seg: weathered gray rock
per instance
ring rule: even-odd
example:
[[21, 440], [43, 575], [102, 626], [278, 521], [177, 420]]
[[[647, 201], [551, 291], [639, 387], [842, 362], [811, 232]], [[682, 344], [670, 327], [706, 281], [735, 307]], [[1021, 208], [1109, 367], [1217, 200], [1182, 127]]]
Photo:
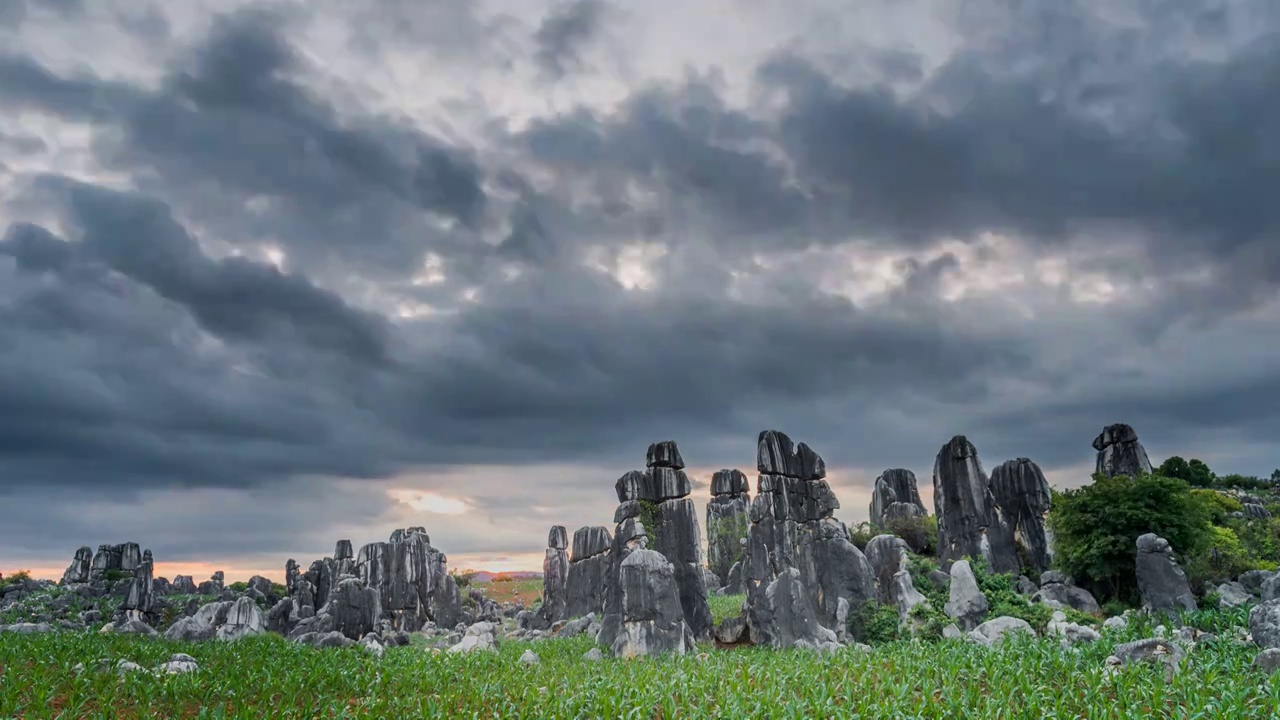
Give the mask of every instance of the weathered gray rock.
[[1017, 582], [1017, 592], [1022, 595], [1030, 596], [1035, 594], [1039, 589], [1037, 585], [1030, 579], [1024, 575], [1020, 575]]
[[1241, 574], [1236, 581], [1248, 592], [1257, 596], [1262, 596], [1264, 582], [1271, 578], [1275, 573], [1270, 571], [1260, 570], [1252, 570]]
[[608, 551], [611, 544], [611, 538], [608, 528], [601, 526], [579, 528], [574, 534], [573, 539], [571, 560], [578, 561], [598, 555]]
[[745, 587], [743, 581], [743, 566], [741, 561], [734, 564], [730, 569], [724, 586], [718, 593], [725, 595], [740, 595], [745, 593]]
[[168, 661], [157, 666], [155, 669], [155, 674], [182, 674], [199, 670], [199, 666], [196, 660], [189, 655], [182, 653], [176, 653], [171, 655]]
[[675, 441], [661, 441], [650, 445], [646, 453], [646, 467], [652, 468], [657, 467], [662, 467], [676, 469], [682, 469], [686, 466]]
[[153, 592], [153, 558], [150, 550], [146, 550], [140, 562], [134, 566], [127, 590], [118, 612], [119, 617], [127, 618], [149, 624], [153, 624], [159, 619], [156, 610], [156, 598]]
[[904, 569], [894, 574], [891, 581], [889, 592], [891, 603], [897, 608], [900, 620], [905, 621], [911, 616], [911, 612], [916, 606], [929, 603], [927, 598], [915, 588], [912, 577], [908, 571]]
[[1133, 428], [1126, 424], [1114, 424], [1106, 427], [1092, 443], [1093, 448], [1097, 451], [1096, 466], [1095, 471], [1111, 477], [1122, 475], [1133, 477], [1152, 473], [1152, 467], [1146, 452]]
[[685, 622], [696, 637], [708, 637], [713, 624], [702, 574], [703, 562], [701, 548], [700, 530], [693, 501], [687, 497], [663, 501], [657, 505], [657, 525], [648, 535], [648, 547], [664, 556], [672, 565]]
[[1161, 638], [1148, 638], [1118, 645], [1113, 651], [1112, 657], [1118, 658], [1120, 664], [1127, 665], [1148, 662], [1153, 662], [1163, 665], [1166, 670], [1166, 680], [1170, 681], [1180, 670], [1185, 653], [1175, 642]]
[[200, 583], [197, 589], [197, 594], [219, 596], [225, 589], [225, 573], [222, 571], [217, 571], [211, 575], [210, 580]]
[[367, 653], [377, 658], [382, 658], [385, 653], [385, 647], [382, 642], [380, 636], [375, 633], [369, 633], [357, 643], [360, 648]]
[[949, 573], [951, 578], [949, 598], [944, 607], [944, 612], [958, 623], [963, 630], [973, 630], [981, 623], [989, 608], [988, 600], [978, 587], [976, 578], [968, 560], [954, 562]]
[[42, 634], [54, 632], [54, 628], [49, 623], [45, 622], [34, 623], [28, 622], [21, 622], [5, 625], [0, 625], [0, 633], [25, 634]]
[[188, 575], [177, 575], [172, 582], [172, 587], [171, 591], [173, 594], [188, 595], [192, 595], [197, 594], [198, 588], [194, 581], [193, 577]]
[[172, 641], [198, 642], [215, 639], [231, 641], [265, 632], [267, 628], [267, 619], [258, 606], [249, 597], [242, 597], [234, 601], [220, 601], [202, 605], [193, 616], [180, 618], [165, 632], [165, 639]]
[[1198, 607], [1184, 572], [1175, 560], [1168, 541], [1148, 532], [1137, 539], [1136, 573], [1139, 589], [1145, 606], [1154, 612], [1191, 611]]
[[749, 524], [748, 514], [750, 501], [746, 477], [740, 470], [719, 470], [712, 477], [712, 498], [708, 504], [706, 517], [708, 549], [708, 565], [719, 580], [720, 587], [728, 583], [728, 575], [733, 565], [741, 560], [743, 553], [743, 546]]
[[1280, 648], [1280, 599], [1271, 599], [1263, 602], [1250, 610], [1249, 619], [1249, 627], [1254, 642], [1262, 649]]
[[348, 539], [341, 539], [336, 542], [333, 558], [337, 561], [346, 560], [350, 560], [354, 558], [353, 543]]
[[219, 640], [228, 641], [238, 640], [248, 636], [260, 634], [266, 631], [266, 620], [262, 611], [254, 601], [247, 597], [242, 597], [230, 603], [222, 623], [216, 629], [215, 637]]
[[[1089, 614], [1094, 614], [1100, 612], [1100, 607], [1093, 595], [1085, 589], [1070, 584], [1071, 578], [1064, 576], [1060, 573], [1046, 573], [1041, 579], [1051, 579], [1055, 582], [1044, 582], [1041, 587], [1032, 595], [1032, 602], [1038, 602], [1055, 609], [1070, 608]], [[1068, 582], [1061, 582], [1057, 580], [1064, 580]]]
[[927, 512], [919, 495], [916, 477], [912, 471], [898, 468], [886, 470], [876, 478], [870, 508], [870, 516], [872, 524], [882, 528], [890, 507], [895, 504], [903, 504], [915, 509], [905, 512], [909, 515], [925, 516]]
[[567, 617], [568, 603], [569, 556], [565, 549], [568, 545], [566, 528], [558, 525], [551, 528], [548, 539], [548, 547], [545, 552], [543, 568], [544, 581], [542, 605], [539, 613], [541, 620], [540, 627], [545, 628], [558, 621]]
[[1257, 654], [1252, 664], [1254, 668], [1268, 675], [1274, 674], [1278, 670], [1280, 670], [1280, 648], [1272, 648], [1261, 651]]
[[991, 489], [1002, 520], [1012, 531], [1016, 544], [1021, 547], [1033, 570], [1038, 572], [1048, 569], [1051, 558], [1051, 550], [1046, 534], [1044, 520], [1051, 507], [1051, 497], [1049, 485], [1040, 467], [1027, 458], [1018, 458], [999, 465], [992, 471], [990, 479]]
[[317, 616], [326, 615], [332, 618], [332, 629], [342, 633], [349, 638], [357, 641], [378, 628], [381, 612], [381, 602], [378, 590], [353, 577], [349, 577], [340, 581], [324, 606], [317, 612]]
[[621, 627], [610, 648], [615, 656], [624, 657], [658, 655], [667, 653], [682, 654], [695, 648], [693, 634], [684, 621], [684, 612], [680, 604], [674, 566], [666, 557], [656, 551], [640, 549], [631, 553], [620, 565], [619, 580], [622, 602]]
[[872, 568], [875, 580], [877, 598], [881, 604], [894, 604], [894, 576], [899, 572], [907, 570], [907, 542], [893, 535], [882, 534], [871, 539], [865, 549], [865, 556]]
[[967, 557], [980, 559], [997, 572], [1019, 572], [1021, 564], [1016, 549], [1013, 531], [1004, 520], [974, 446], [963, 436], [955, 436], [938, 452], [934, 469], [934, 503], [938, 521], [939, 557], [944, 560], [957, 560]]
[[349, 647], [356, 644], [356, 641], [336, 631], [306, 633], [293, 638], [295, 642], [319, 649], [343, 647]]
[[853, 608], [875, 598], [875, 571], [860, 550], [849, 541], [847, 528], [831, 516], [839, 504], [825, 479], [825, 464], [821, 457], [805, 444], [794, 445], [785, 434], [773, 430], [761, 432], [757, 443], [758, 491], [748, 510], [750, 524], [742, 565], [743, 584], [747, 597], [747, 617], [752, 643], [783, 647], [798, 646], [819, 648], [834, 642], [841, 598]]
[[531, 666], [539, 664], [540, 660], [538, 656], [530, 650], [525, 650], [518, 661], [525, 666]]
[[597, 642], [606, 647], [611, 647], [622, 631], [623, 611], [623, 602], [620, 573], [622, 562], [632, 553], [648, 546], [648, 537], [641, 519], [637, 517], [629, 517], [618, 524], [613, 535], [612, 544], [603, 572], [603, 613], [600, 630], [597, 636]]
[[718, 647], [745, 645], [750, 643], [750, 633], [745, 615], [739, 615], [723, 619], [714, 629], [712, 635]]
[[393, 531], [390, 542], [365, 544], [355, 558], [355, 573], [364, 585], [377, 591], [381, 604], [379, 616], [390, 621], [394, 629], [412, 632], [422, 628], [430, 618], [432, 579], [432, 566], [429, 555], [430, 546], [424, 529], [415, 527]]
[[1242, 504], [1244, 516], [1249, 519], [1262, 520], [1268, 519], [1273, 515], [1263, 505], [1254, 503], [1247, 502]]
[[1097, 631], [1089, 627], [1066, 621], [1066, 615], [1060, 611], [1056, 611], [1046, 629], [1046, 635], [1060, 637], [1069, 646], [1097, 641], [1102, 637]]
[[611, 555], [610, 550], [612, 542], [608, 529], [603, 527], [583, 527], [575, 531], [572, 544], [573, 550], [566, 573], [566, 609], [563, 617], [580, 617], [592, 613], [602, 613], [604, 609], [607, 582], [610, 574]]
[[977, 641], [987, 644], [997, 644], [1008, 638], [1011, 634], [1020, 633], [1036, 636], [1034, 629], [1024, 620], [1007, 616], [1000, 616], [987, 621], [979, 625], [970, 632], [969, 637]]
[[1219, 606], [1223, 608], [1243, 606], [1255, 602], [1255, 598], [1238, 582], [1227, 582], [1217, 586], [1216, 591], [1219, 597]]
[[583, 654], [583, 660], [590, 662], [600, 662], [604, 660], [603, 652], [598, 648], [592, 648]]
[[64, 573], [61, 584], [65, 585], [90, 582], [93, 557], [92, 548], [85, 546], [79, 548], [76, 552], [72, 562]]
[[1280, 572], [1275, 572], [1263, 581], [1261, 585], [1261, 599], [1264, 601], [1280, 598]]
[[96, 581], [113, 571], [118, 571], [132, 574], [142, 562], [142, 552], [140, 546], [132, 541], [116, 545], [103, 544], [99, 546], [91, 561], [90, 574], [90, 581]]

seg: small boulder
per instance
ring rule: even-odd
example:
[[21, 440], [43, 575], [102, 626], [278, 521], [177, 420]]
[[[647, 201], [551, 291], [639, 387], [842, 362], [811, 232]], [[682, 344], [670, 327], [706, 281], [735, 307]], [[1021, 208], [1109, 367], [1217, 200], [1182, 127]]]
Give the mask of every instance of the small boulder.
[[540, 661], [538, 656], [531, 650], [525, 650], [518, 661], [523, 665], [528, 666], [537, 665]]
[[969, 635], [973, 639], [986, 644], [997, 644], [1001, 642], [1012, 633], [1025, 633], [1035, 637], [1036, 633], [1029, 623], [1024, 620], [1007, 616], [1001, 616], [987, 621], [977, 626]]
[[960, 560], [953, 564], [950, 574], [951, 580], [949, 598], [943, 609], [946, 615], [956, 620], [963, 630], [974, 630], [989, 610], [988, 600], [979, 588], [974, 574], [968, 560]]
[[199, 666], [195, 659], [189, 655], [181, 653], [176, 653], [170, 656], [168, 661], [158, 666], [154, 671], [158, 674], [178, 674], [192, 672], [198, 670]]

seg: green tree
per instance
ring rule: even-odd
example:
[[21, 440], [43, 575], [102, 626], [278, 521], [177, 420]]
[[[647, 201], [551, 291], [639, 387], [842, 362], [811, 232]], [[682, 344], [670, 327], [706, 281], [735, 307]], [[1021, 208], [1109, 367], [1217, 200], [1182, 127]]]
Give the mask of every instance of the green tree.
[[1193, 496], [1186, 481], [1157, 475], [1143, 475], [1137, 478], [1122, 476], [1109, 478], [1102, 474], [1095, 474], [1093, 483], [1077, 489], [1054, 493], [1050, 521], [1057, 549], [1055, 564], [1090, 589], [1103, 600], [1114, 598], [1134, 603], [1138, 598], [1135, 570], [1136, 538], [1151, 531], [1168, 540], [1178, 554], [1194, 554], [1208, 543], [1208, 513], [1204, 501]]
[[1169, 478], [1180, 479], [1195, 487], [1209, 487], [1213, 485], [1216, 477], [1210, 468], [1202, 460], [1192, 458], [1189, 462], [1178, 456], [1173, 456], [1168, 459], [1156, 470], [1155, 474]]

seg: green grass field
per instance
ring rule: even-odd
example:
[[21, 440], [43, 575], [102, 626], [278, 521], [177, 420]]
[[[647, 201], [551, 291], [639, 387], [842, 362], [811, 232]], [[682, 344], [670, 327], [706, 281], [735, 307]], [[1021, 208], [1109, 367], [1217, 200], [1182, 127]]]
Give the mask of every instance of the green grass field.
[[[1159, 667], [1130, 666], [1112, 678], [1104, 670], [1104, 660], [1116, 643], [1150, 635], [1150, 626], [1138, 623], [1123, 632], [1108, 631], [1102, 641], [1069, 652], [1052, 639], [1022, 639], [991, 648], [961, 641], [896, 641], [862, 652], [852, 649], [833, 654], [746, 649], [656, 659], [587, 661], [581, 657], [593, 645], [587, 638], [504, 643], [498, 653], [460, 656], [435, 652], [420, 645], [388, 649], [381, 661], [356, 648], [315, 650], [270, 635], [232, 643], [175, 644], [141, 638], [92, 634], [0, 635], [0, 718], [267, 718], [357, 717], [378, 718], [663, 718], [686, 717], [781, 718], [848, 717], [877, 718], [1272, 718], [1280, 716], [1280, 676], [1268, 678], [1249, 667], [1257, 648], [1225, 640], [1196, 646], [1182, 672], [1168, 685]], [[178, 651], [196, 657], [201, 669], [190, 674], [158, 677], [142, 672], [121, 678], [110, 672], [74, 674], [72, 667], [101, 658], [126, 659], [150, 669]], [[1217, 631], [1242, 623], [1245, 614], [1198, 614], [1197, 623]], [[529, 668], [518, 661], [525, 649], [534, 649], [542, 662]]]

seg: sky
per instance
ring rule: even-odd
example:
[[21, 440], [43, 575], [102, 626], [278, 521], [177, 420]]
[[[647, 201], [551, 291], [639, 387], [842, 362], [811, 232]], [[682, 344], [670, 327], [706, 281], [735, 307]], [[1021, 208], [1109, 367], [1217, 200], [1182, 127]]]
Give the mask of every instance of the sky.
[[1270, 0], [470, 0], [277, 1], [5, 0], [0, 11], [0, 569], [58, 576], [78, 546], [135, 541], [154, 551], [158, 574], [283, 575], [284, 561], [329, 555], [337, 539], [384, 541], [393, 528], [422, 524], [457, 568], [539, 569], [548, 526], [612, 525], [615, 478], [642, 465], [649, 442], [676, 439], [689, 465], [700, 517], [714, 469], [737, 466], [753, 477], [756, 433], [778, 428], [825, 456], [844, 522], [865, 521], [874, 478], [887, 467], [913, 469], [928, 503], [934, 454], [956, 433], [973, 440], [988, 470], [1008, 458], [1031, 457], [1061, 489], [1087, 483], [1095, 457], [1090, 442], [1107, 423], [1133, 424], [1156, 464], [1172, 454], [1203, 458], [1215, 471], [1267, 475], [1280, 464], [1280, 201], [1280, 4]]

